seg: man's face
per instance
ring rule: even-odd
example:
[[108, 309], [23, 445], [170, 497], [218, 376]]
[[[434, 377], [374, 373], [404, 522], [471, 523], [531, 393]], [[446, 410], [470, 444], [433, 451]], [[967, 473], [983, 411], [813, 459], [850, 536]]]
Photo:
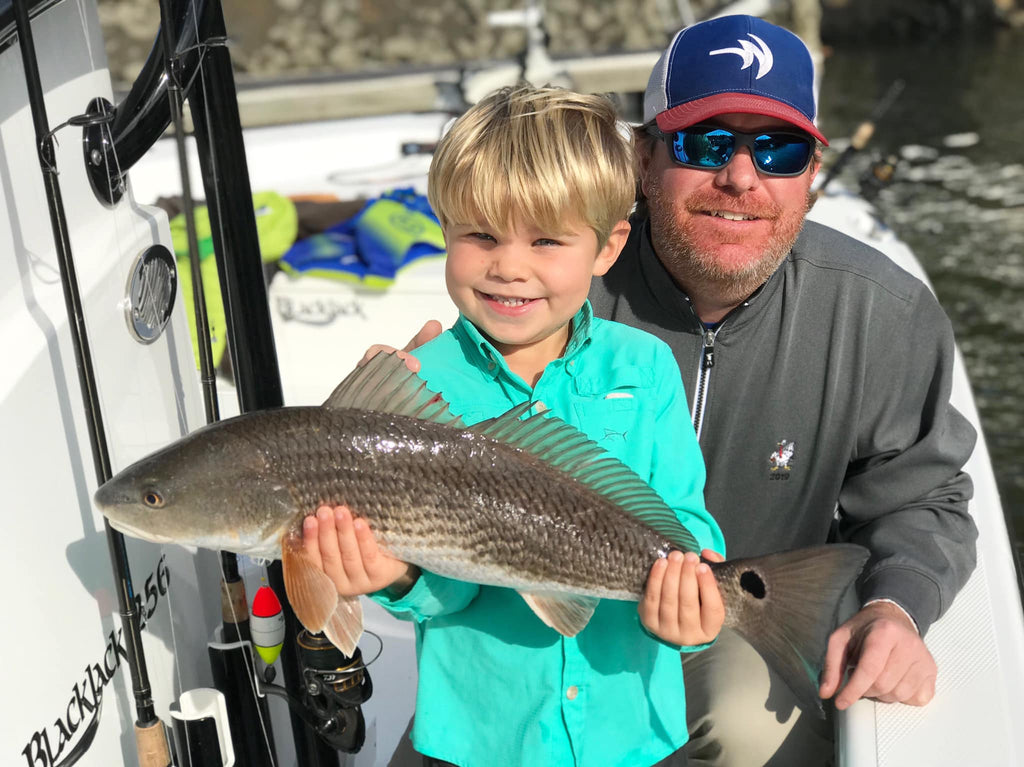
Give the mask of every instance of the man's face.
[[[674, 164], [664, 143], [657, 142], [652, 153], [642, 161], [641, 175], [644, 192], [648, 199], [654, 246], [664, 264], [686, 289], [712, 283], [733, 288], [744, 298], [768, 278], [788, 252], [800, 230], [810, 203], [809, 190], [818, 167], [814, 160], [804, 174], [794, 177], [771, 177], [758, 172], [748, 148], [741, 148], [725, 167], [715, 170], [691, 169]], [[725, 128], [747, 133], [775, 130], [794, 130], [790, 124], [773, 118], [744, 114], [727, 114], [708, 121]]]

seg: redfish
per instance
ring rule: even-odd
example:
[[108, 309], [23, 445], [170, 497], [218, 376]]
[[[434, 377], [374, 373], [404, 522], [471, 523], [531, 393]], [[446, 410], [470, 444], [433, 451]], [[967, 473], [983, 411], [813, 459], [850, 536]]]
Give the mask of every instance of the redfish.
[[[289, 601], [306, 629], [323, 633], [346, 654], [352, 654], [363, 630], [359, 598], [339, 597], [330, 579], [306, 558], [301, 539], [302, 520], [322, 505], [345, 505], [366, 520], [380, 546], [399, 559], [446, 577], [517, 590], [540, 620], [562, 635], [573, 636], [585, 627], [600, 599], [639, 601], [652, 563], [674, 550], [700, 551], [694, 536], [644, 480], [573, 427], [524, 403], [499, 417], [467, 427], [450, 412], [442, 395], [432, 392], [393, 355], [379, 355], [347, 377], [321, 407], [287, 407], [254, 412], [206, 426], [126, 468], [98, 489], [94, 501], [116, 529], [143, 539], [225, 550], [268, 559], [281, 558]], [[725, 625], [738, 631], [780, 673], [806, 708], [821, 710], [817, 689], [828, 636], [834, 626], [840, 598], [865, 563], [868, 552], [857, 545], [837, 544], [711, 565], [726, 605]]]

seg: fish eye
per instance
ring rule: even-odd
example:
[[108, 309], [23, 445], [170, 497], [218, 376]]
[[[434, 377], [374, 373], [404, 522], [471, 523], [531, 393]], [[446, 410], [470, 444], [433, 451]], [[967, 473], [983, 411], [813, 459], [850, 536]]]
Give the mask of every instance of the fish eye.
[[143, 493], [142, 500], [145, 505], [151, 508], [161, 508], [164, 504], [164, 500], [161, 494], [153, 490], [148, 490]]

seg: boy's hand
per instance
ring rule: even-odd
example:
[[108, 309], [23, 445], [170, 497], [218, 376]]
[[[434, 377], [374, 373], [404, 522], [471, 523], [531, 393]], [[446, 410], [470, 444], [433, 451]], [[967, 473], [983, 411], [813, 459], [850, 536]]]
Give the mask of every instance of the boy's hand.
[[342, 596], [357, 596], [375, 592], [392, 586], [410, 588], [418, 575], [418, 568], [397, 560], [379, 548], [365, 520], [354, 517], [346, 507], [340, 506], [334, 509], [323, 506], [317, 510], [316, 516], [306, 517], [303, 524], [303, 543], [308, 556], [329, 576]]
[[[429, 320], [398, 354], [400, 358], [405, 360], [407, 366], [411, 372], [418, 372], [420, 368], [419, 360], [407, 353], [412, 351], [437, 337], [442, 331], [442, 325], [436, 320]], [[381, 352], [390, 354], [396, 352], [396, 348], [386, 345], [376, 344], [368, 348], [357, 365], [359, 367], [364, 366], [372, 357]]]
[[[697, 554], [674, 551], [666, 558], [656, 561], [650, 571], [644, 596], [638, 607], [641, 622], [650, 632], [669, 643], [681, 646], [693, 646], [708, 643], [717, 636], [724, 622], [725, 610], [714, 576], [706, 563], [701, 562]], [[705, 551], [707, 558], [721, 560], [714, 552]]]

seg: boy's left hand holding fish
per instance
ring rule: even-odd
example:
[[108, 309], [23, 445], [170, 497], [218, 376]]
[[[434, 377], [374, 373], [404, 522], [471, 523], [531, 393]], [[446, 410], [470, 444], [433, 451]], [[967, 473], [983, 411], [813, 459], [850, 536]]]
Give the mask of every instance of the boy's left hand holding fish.
[[[322, 506], [314, 517], [307, 517], [303, 526], [304, 545], [309, 558], [329, 576], [342, 596], [357, 596], [387, 589], [399, 597], [414, 584], [419, 574], [418, 567], [397, 560], [379, 548], [367, 524], [354, 516], [345, 506], [332, 509]], [[641, 622], [650, 632], [666, 642], [681, 646], [697, 646], [713, 641], [723, 625], [725, 610], [716, 581], [710, 569], [696, 554], [674, 551], [666, 559], [660, 559], [651, 567], [644, 596], [637, 607]], [[722, 556], [706, 549], [702, 554], [708, 561], [722, 561]]]

